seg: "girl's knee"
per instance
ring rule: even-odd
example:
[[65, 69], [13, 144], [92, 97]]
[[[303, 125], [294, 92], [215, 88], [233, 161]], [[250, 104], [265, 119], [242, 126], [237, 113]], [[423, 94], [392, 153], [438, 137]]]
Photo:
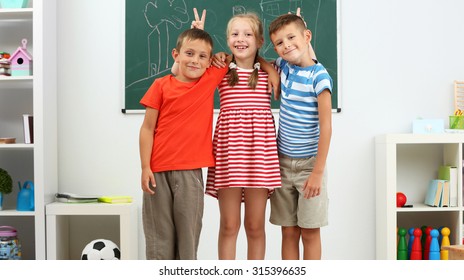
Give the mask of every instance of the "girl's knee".
[[255, 222], [250, 222], [246, 221], [244, 226], [247, 236], [252, 238], [255, 237], [262, 237], [265, 233], [264, 224]]
[[220, 228], [222, 234], [228, 236], [232, 236], [237, 235], [240, 229], [240, 221], [221, 221]]

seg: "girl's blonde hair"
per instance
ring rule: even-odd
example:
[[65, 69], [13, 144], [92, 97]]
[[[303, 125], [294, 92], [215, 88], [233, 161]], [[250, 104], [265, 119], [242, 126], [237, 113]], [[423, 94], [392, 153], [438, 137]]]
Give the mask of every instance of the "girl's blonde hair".
[[[252, 30], [254, 34], [257, 41], [263, 43], [264, 39], [263, 30], [263, 26], [261, 21], [259, 17], [254, 13], [249, 12], [247, 13], [234, 15], [229, 21], [227, 25], [227, 38], [229, 38], [231, 26], [234, 21], [240, 19], [244, 19], [249, 21]], [[234, 86], [239, 82], [237, 71], [235, 67], [228, 70], [229, 75], [228, 79], [228, 83], [230, 86]], [[254, 89], [256, 88], [258, 80], [258, 75], [259, 67], [255, 67], [248, 81], [248, 86]], [[256, 53], [254, 61], [254, 66], [258, 62], [258, 58], [259, 48]], [[235, 63], [235, 58], [233, 57], [231, 62]]]

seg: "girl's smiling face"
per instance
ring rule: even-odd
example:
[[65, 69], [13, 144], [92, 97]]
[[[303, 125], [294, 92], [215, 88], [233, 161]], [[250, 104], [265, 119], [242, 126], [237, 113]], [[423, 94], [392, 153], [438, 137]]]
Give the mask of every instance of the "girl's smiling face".
[[230, 49], [234, 56], [238, 60], [244, 60], [249, 59], [254, 60], [255, 57], [258, 50], [263, 44], [263, 39], [257, 37], [253, 29], [249, 20], [242, 18], [237, 18], [231, 22], [229, 26], [228, 33], [227, 42]]

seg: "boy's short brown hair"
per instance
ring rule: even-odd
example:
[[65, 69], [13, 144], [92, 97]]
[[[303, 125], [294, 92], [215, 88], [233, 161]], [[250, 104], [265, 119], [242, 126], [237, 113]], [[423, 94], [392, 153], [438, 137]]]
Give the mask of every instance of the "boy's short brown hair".
[[304, 21], [301, 17], [294, 14], [285, 14], [278, 17], [271, 22], [269, 28], [269, 35], [273, 34], [285, 26], [286, 26], [292, 23], [296, 23], [295, 24], [300, 31], [308, 30]]
[[205, 42], [211, 46], [211, 51], [210, 55], [212, 56], [213, 45], [213, 41], [211, 37], [206, 31], [200, 29], [192, 28], [194, 29], [189, 29], [184, 31], [178, 36], [176, 46], [176, 50], [179, 52], [185, 40], [200, 40]]

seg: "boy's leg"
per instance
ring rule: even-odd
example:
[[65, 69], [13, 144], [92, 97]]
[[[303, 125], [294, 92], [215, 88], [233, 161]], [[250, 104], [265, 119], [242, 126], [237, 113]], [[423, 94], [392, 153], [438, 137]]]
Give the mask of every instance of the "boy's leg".
[[298, 174], [295, 173], [295, 164], [298, 160], [293, 159], [283, 155], [279, 155], [280, 169], [281, 172], [282, 188], [276, 188], [274, 194], [270, 197], [271, 207], [270, 222], [281, 226], [282, 234], [282, 250], [281, 248], [282, 259], [299, 259], [300, 228], [297, 226], [298, 222], [298, 217], [297, 217], [299, 193], [295, 185], [294, 179]]
[[263, 260], [265, 256], [266, 237], [265, 232], [265, 211], [269, 193], [268, 189], [262, 188], [244, 188], [245, 211], [244, 218], [244, 225], [247, 237], [248, 249], [247, 259], [252, 260]]
[[306, 260], [320, 260], [321, 258], [321, 243], [320, 228], [308, 229], [304, 229], [304, 227], [301, 231], [302, 238], [304, 251], [303, 255], [303, 259]]
[[296, 226], [282, 226], [282, 246], [281, 251], [282, 259], [285, 260], [299, 260], [299, 245], [300, 241], [301, 231], [300, 227]]
[[220, 225], [218, 241], [218, 258], [221, 260], [234, 260], [236, 257], [236, 246], [237, 238], [241, 223], [241, 210], [242, 192], [242, 188], [226, 188], [218, 190], [218, 198], [220, 213]]
[[304, 198], [303, 187], [306, 180], [311, 173], [313, 169], [316, 158], [312, 156], [312, 158], [300, 160], [297, 166], [300, 170], [300, 174], [298, 178], [298, 189], [300, 193], [298, 204], [298, 225], [301, 229], [301, 235], [303, 242], [304, 251], [303, 256], [304, 259], [318, 260], [321, 259], [321, 245], [320, 228], [328, 224], [328, 204], [327, 181], [327, 170], [324, 170], [323, 180], [320, 193], [318, 196], [308, 199]]
[[204, 192], [202, 170], [200, 169], [193, 170], [172, 171], [173, 180], [171, 181], [174, 183], [172, 187], [174, 195], [174, 202], [173, 209], [177, 238], [178, 259], [185, 260], [196, 260], [199, 241], [201, 231], [204, 205]]
[[154, 196], [143, 192], [143, 202], [142, 215], [146, 246], [146, 258], [149, 260], [171, 260], [176, 259], [176, 232], [172, 214], [173, 198], [166, 172], [159, 173], [154, 173], [157, 185]]

